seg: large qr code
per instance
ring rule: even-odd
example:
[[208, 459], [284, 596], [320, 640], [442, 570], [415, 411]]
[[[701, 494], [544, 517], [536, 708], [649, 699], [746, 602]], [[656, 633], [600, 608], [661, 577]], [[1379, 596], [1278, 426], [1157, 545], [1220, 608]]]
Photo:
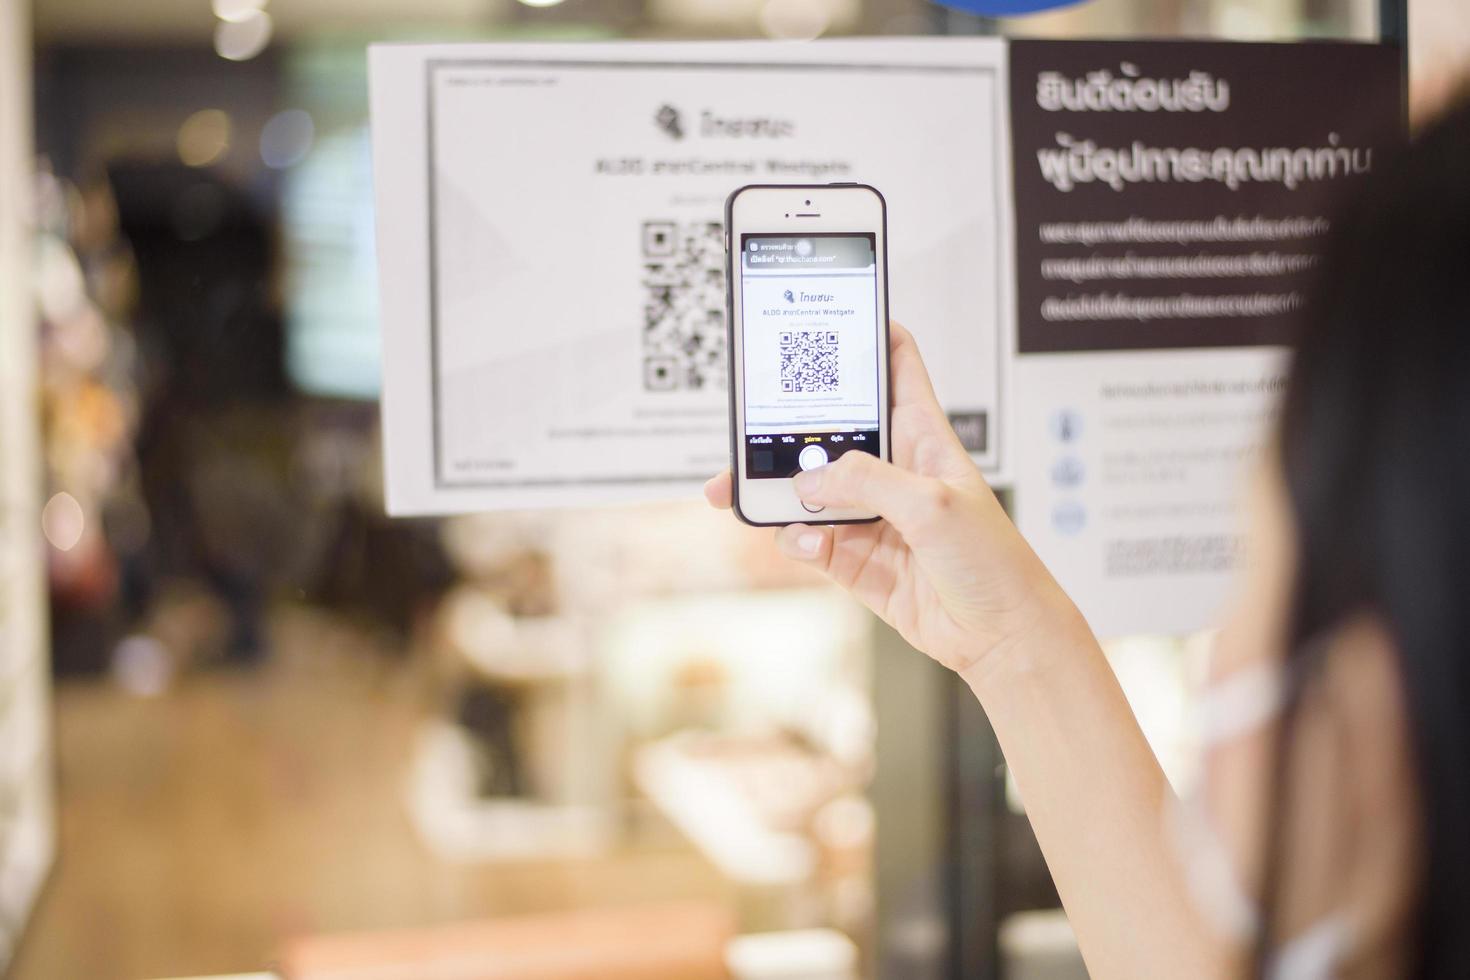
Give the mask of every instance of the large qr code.
[[689, 223], [651, 219], [642, 225], [642, 256], [645, 297], [643, 332], [643, 384], [647, 391], [675, 391], [725, 387], [727, 378], [723, 225], [719, 221]]
[[831, 331], [786, 331], [779, 334], [780, 375], [783, 392], [799, 393], [837, 391], [840, 383], [838, 333]]

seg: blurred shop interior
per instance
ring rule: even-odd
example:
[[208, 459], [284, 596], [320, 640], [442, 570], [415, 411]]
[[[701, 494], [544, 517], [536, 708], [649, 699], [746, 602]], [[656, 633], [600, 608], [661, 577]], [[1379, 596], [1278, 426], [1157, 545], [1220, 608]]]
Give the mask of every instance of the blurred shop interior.
[[[34, 664], [6, 661], [5, 717], [7, 762], [0, 826], [0, 959], [15, 979], [168, 977], [288, 968], [307, 978], [428, 940], [524, 947], [574, 929], [612, 978], [661, 950], [694, 977], [713, 962], [744, 978], [791, 976], [780, 964], [809, 963], [809, 977], [1085, 977], [1044, 866], [979, 711], [951, 677], [911, 651], [850, 600], [777, 556], [769, 537], [695, 501], [610, 509], [405, 520], [383, 516], [378, 430], [378, 342], [364, 45], [383, 40], [681, 39], [998, 33], [1066, 37], [1377, 38], [1380, 12], [1374, 0], [1097, 0], [1033, 18], [989, 21], [920, 0], [219, 0], [3, 0], [0, 89], [28, 91], [33, 153], [20, 162], [33, 186], [34, 314], [46, 616], [49, 637]], [[1171, 777], [1188, 782], [1190, 695], [1209, 637], [1117, 637], [1109, 653]], [[34, 555], [0, 535], [0, 573], [10, 575]], [[16, 802], [33, 780], [55, 791], [34, 813]]]

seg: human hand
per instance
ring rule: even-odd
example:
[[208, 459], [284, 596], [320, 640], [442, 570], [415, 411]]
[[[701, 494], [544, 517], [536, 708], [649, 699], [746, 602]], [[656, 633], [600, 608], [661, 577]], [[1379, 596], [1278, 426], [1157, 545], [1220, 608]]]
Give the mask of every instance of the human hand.
[[[914, 646], [959, 673], [967, 673], [994, 651], [1018, 642], [1045, 623], [1080, 622], [1080, 616], [1016, 529], [958, 439], [936, 399], [913, 336], [895, 322], [890, 329], [890, 363], [893, 404], [890, 433], [892, 464], [864, 452], [846, 452], [831, 464], [796, 475], [796, 493], [808, 504], [867, 510], [884, 518], [876, 523], [829, 526], [797, 524], [778, 529], [777, 546], [788, 557], [816, 567], [852, 593]], [[731, 475], [727, 470], [705, 484], [706, 498], [717, 508], [731, 507]]]

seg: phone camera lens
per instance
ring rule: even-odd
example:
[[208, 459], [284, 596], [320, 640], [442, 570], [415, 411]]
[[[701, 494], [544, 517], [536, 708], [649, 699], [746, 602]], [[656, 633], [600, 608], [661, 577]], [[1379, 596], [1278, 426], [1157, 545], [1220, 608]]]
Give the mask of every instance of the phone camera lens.
[[810, 206], [812, 202], [809, 199], [804, 202], [806, 206]]

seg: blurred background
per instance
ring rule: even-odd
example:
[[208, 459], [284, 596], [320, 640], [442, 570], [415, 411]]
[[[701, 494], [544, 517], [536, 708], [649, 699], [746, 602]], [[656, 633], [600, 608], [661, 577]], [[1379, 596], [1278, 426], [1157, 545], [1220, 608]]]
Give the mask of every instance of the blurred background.
[[[1055, 36], [1378, 37], [1376, 0], [1098, 0], [1027, 20], [988, 21], [919, 0], [27, 0], [0, 0], [0, 221], [7, 226], [0, 431], [5, 493], [0, 519], [0, 763], [0, 959], [15, 979], [149, 977], [280, 969], [302, 977], [334, 975], [422, 942], [519, 947], [578, 928], [612, 975], [653, 946], [704, 964], [712, 948], [738, 977], [1083, 977], [1066, 924], [984, 721], [964, 691], [841, 596], [776, 557], [768, 536], [692, 502], [609, 510], [390, 521], [383, 516], [377, 424], [378, 338], [364, 51], [368, 41], [780, 37], [1002, 33]], [[1208, 637], [1114, 638], [1110, 653], [1171, 775], [1187, 782], [1189, 691]], [[1470, 49], [1458, 0], [1423, 1], [1430, 50]], [[1425, 103], [1450, 87], [1447, 54], [1415, 65]], [[19, 464], [38, 428], [40, 473]], [[22, 234], [36, 265], [17, 266]], [[32, 546], [38, 511], [45, 568]]]

